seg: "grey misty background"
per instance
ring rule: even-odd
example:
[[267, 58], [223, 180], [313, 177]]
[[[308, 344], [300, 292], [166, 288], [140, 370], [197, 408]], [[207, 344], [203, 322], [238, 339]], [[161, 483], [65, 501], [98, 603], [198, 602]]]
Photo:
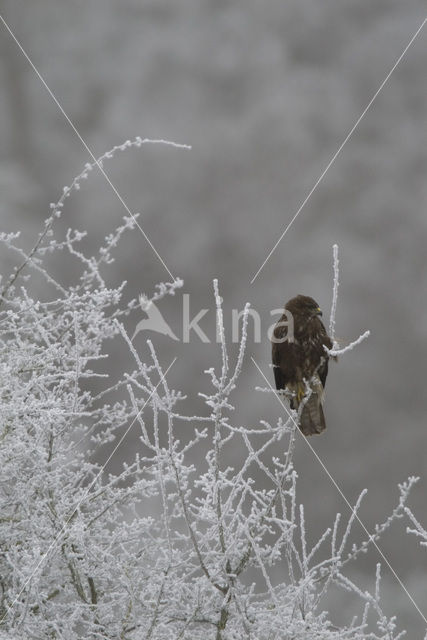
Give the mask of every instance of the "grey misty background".
[[[340, 245], [341, 272], [336, 335], [347, 342], [369, 327], [372, 338], [330, 368], [326, 404], [327, 432], [311, 442], [351, 502], [365, 486], [370, 490], [360, 514], [368, 528], [385, 518], [397, 500], [396, 484], [411, 474], [422, 476], [410, 504], [426, 524], [426, 415], [425, 366], [427, 355], [427, 221], [426, 32], [422, 32], [254, 284], [251, 278], [424, 18], [423, 1], [262, 0], [179, 0], [97, 0], [66, 2], [13, 0], [0, 3], [3, 15], [96, 156], [135, 135], [166, 138], [193, 145], [192, 151], [147, 147], [122, 154], [104, 167], [132, 211], [141, 211], [141, 224], [175, 276], [183, 277], [194, 313], [204, 306], [213, 309], [212, 278], [219, 278], [230, 333], [231, 307], [242, 308], [247, 300], [263, 314], [263, 341], [249, 350], [272, 380], [270, 346], [265, 333], [272, 320], [268, 312], [298, 293], [314, 296], [329, 317], [332, 285], [332, 243]], [[23, 241], [28, 247], [47, 215], [49, 205], [90, 158], [3, 26], [0, 41], [1, 230], [23, 230]], [[146, 354], [145, 338], [151, 337], [166, 367], [175, 355], [179, 358], [168, 376], [172, 386], [188, 393], [187, 410], [200, 411], [197, 393], [206, 387], [202, 370], [220, 362], [215, 346], [201, 344], [196, 336], [188, 346], [163, 336], [139, 334], [134, 344]], [[68, 201], [59, 229], [71, 226], [90, 232], [85, 247], [94, 250], [125, 212], [102, 176], [96, 176]], [[297, 445], [296, 464], [300, 479], [299, 498], [305, 505], [314, 536], [330, 524], [334, 513], [348, 509], [302, 439]], [[112, 284], [127, 279], [130, 294], [150, 293], [156, 282], [171, 279], [138, 231], [127, 237], [109, 271]], [[401, 524], [381, 541], [382, 550], [427, 614], [426, 560]], [[240, 386], [233, 397], [237, 407], [232, 419], [238, 424], [277, 419], [281, 409], [272, 395], [254, 393], [254, 386], [266, 386], [248, 357]], [[422, 620], [385, 565], [383, 596], [411, 637], [421, 637]], [[160, 307], [176, 334], [181, 335], [181, 292]], [[378, 554], [372, 551], [355, 570], [362, 581], [373, 581]], [[127, 355], [120, 345], [112, 346], [111, 368], [125, 366]], [[327, 604], [335, 615], [352, 610], [352, 601], [341, 598]], [[129, 434], [117, 465], [138, 446], [137, 434]], [[53, 266], [66, 282], [74, 274], [65, 258]], [[11, 255], [0, 255], [3, 274], [14, 265]], [[200, 324], [212, 337], [213, 313]], [[130, 334], [143, 315], [129, 319]], [[240, 452], [229, 451], [230, 464]]]

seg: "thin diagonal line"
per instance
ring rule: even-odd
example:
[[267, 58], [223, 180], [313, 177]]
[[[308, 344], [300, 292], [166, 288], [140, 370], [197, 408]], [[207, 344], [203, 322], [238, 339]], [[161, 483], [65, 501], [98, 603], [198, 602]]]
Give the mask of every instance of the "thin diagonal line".
[[410, 40], [377, 90], [345, 138], [308, 194], [294, 215], [277, 241], [258, 270], [253, 277], [250, 283], [252, 284], [258, 276], [278, 246], [317, 188], [330, 168], [332, 166], [346, 144], [372, 105], [411, 46], [421, 31], [427, 21], [426, 17]]
[[163, 381], [171, 368], [177, 359], [176, 357], [175, 357], [152, 391], [147, 399], [132, 421], [128, 428], [120, 439], [111, 453], [100, 469], [93, 481], [77, 504], [73, 509], [71, 515], [66, 521], [52, 543], [33, 569], [18, 594], [15, 598], [11, 605], [7, 606], [6, 610], [0, 619], [0, 625], [8, 613], [12, 609], [31, 580], [36, 572], [43, 563], [51, 551], [56, 545], [57, 541], [61, 537], [74, 514], [79, 508], [82, 503], [88, 496], [92, 488], [104, 469], [118, 449], [145, 407], [151, 399], [159, 386]]
[[151, 241], [130, 210], [123, 198], [118, 191], [88, 145], [85, 141], [51, 89], [14, 33], [0, 13], [0, 19], [28, 62], [61, 112], [64, 117], [67, 121], [92, 159], [129, 215], [131, 217], [149, 245], [163, 266], [174, 281], [175, 279], [165, 262]]
[[281, 405], [285, 410], [295, 426], [296, 430], [301, 436], [310, 449], [347, 505], [374, 546], [406, 594], [425, 623], [427, 624], [427, 619], [402, 581], [374, 539], [343, 492], [327, 468], [310, 442], [308, 438], [301, 433], [297, 423], [290, 412], [253, 357], [250, 358], [278, 400]]

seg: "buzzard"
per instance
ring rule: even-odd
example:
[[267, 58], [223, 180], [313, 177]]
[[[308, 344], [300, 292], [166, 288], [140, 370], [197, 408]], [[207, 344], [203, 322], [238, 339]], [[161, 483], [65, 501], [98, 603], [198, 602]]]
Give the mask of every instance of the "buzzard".
[[329, 357], [323, 346], [331, 349], [333, 345], [320, 318], [322, 314], [320, 307], [313, 298], [301, 294], [288, 301], [285, 305], [284, 314], [274, 328], [272, 340], [272, 360], [276, 386], [277, 390], [285, 390], [290, 396], [290, 402], [291, 408], [296, 410], [304, 402], [300, 415], [299, 428], [305, 436], [321, 433], [326, 427], [322, 405], [323, 401], [323, 392], [328, 371], [328, 361]]

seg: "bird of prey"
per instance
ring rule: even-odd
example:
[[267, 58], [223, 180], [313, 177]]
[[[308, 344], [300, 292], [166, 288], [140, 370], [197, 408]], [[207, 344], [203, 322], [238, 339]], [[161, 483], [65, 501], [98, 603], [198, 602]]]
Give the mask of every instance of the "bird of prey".
[[276, 387], [279, 391], [283, 390], [290, 398], [290, 408], [297, 410], [303, 404], [299, 414], [299, 428], [305, 436], [321, 433], [326, 427], [322, 405], [323, 401], [323, 392], [328, 371], [328, 364], [329, 356], [325, 350], [324, 345], [331, 350], [333, 345], [320, 318], [322, 314], [320, 307], [313, 298], [303, 295], [299, 295], [286, 302], [284, 310], [284, 314], [274, 328], [272, 338], [272, 358]]

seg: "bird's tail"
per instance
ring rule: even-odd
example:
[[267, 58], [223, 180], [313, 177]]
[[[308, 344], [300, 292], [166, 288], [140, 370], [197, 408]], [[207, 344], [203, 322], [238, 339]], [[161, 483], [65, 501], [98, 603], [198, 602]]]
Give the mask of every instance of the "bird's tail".
[[322, 405], [323, 403], [323, 387], [320, 382], [320, 380], [314, 380], [311, 389], [311, 395], [307, 398], [301, 398], [300, 393], [297, 393], [297, 397], [294, 397], [292, 404], [294, 409], [299, 409], [298, 408], [302, 401], [305, 404], [300, 412], [299, 428], [305, 436], [319, 434], [326, 429], [325, 419]]
[[317, 392], [313, 391], [302, 409], [300, 420], [300, 428], [303, 434], [307, 436], [317, 434], [319, 434], [326, 429], [325, 419], [321, 400], [320, 400]]

